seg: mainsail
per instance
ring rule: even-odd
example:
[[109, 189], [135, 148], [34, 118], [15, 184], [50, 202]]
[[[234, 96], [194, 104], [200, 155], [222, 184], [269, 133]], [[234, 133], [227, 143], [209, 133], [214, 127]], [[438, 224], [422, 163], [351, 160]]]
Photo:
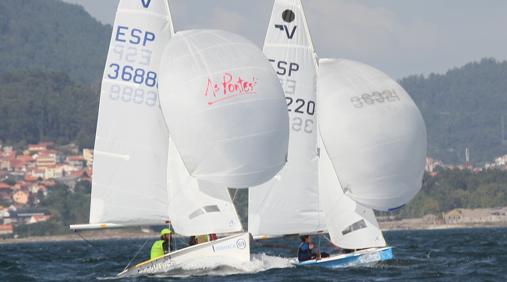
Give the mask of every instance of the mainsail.
[[135, 225], [162, 224], [169, 220], [167, 211], [168, 199], [166, 184], [167, 151], [169, 137], [159, 104], [157, 86], [157, 76], [164, 44], [168, 43], [173, 31], [167, 0], [136, 1], [132, 0], [122, 0], [119, 5], [116, 17], [103, 78], [95, 145], [94, 173], [92, 186], [90, 224], [109, 223], [124, 225]]
[[316, 109], [316, 62], [315, 53], [300, 0], [276, 0], [269, 24], [263, 50], [271, 62], [284, 88], [289, 113], [290, 125], [289, 151], [287, 164], [273, 179], [264, 184], [249, 190], [249, 230], [255, 237], [302, 233], [312, 233], [320, 231], [325, 228], [319, 204], [318, 180], [317, 132]]
[[348, 60], [328, 59], [320, 60], [318, 86], [318, 109], [319, 128], [321, 136], [345, 195], [364, 206], [380, 210], [392, 210], [405, 204], [420, 190], [424, 171], [426, 151], [426, 132], [424, 122], [416, 105], [400, 85], [383, 73], [369, 66]]
[[238, 35], [218, 30], [191, 30], [177, 33], [165, 48], [161, 72], [160, 89], [161, 103], [166, 121], [173, 140], [190, 175], [201, 181], [218, 184], [226, 187], [243, 188], [263, 183], [274, 176], [286, 163], [288, 140], [288, 118], [282, 89], [270, 64], [260, 50], [252, 43]]

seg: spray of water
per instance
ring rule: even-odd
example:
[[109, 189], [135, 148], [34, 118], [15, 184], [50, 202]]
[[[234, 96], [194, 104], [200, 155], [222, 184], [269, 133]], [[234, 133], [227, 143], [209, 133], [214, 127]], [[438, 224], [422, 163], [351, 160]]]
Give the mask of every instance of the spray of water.
[[212, 260], [201, 261], [197, 260], [193, 263], [187, 264], [182, 268], [171, 271], [171, 273], [156, 275], [158, 277], [175, 277], [204, 276], [223, 276], [239, 274], [248, 274], [257, 273], [273, 269], [288, 268], [293, 267], [289, 258], [285, 258], [276, 256], [272, 256], [262, 253], [257, 254], [253, 254], [249, 262], [240, 262], [228, 261], [225, 265], [223, 261], [210, 261]]

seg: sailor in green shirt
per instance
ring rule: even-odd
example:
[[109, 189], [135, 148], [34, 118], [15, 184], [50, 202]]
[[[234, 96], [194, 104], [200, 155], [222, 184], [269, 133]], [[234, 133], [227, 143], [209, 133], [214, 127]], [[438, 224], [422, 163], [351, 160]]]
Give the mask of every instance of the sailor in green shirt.
[[171, 234], [172, 232], [169, 228], [165, 228], [161, 230], [160, 235], [161, 235], [160, 240], [157, 240], [152, 246], [150, 259], [154, 259], [162, 256], [174, 250], [173, 242]]

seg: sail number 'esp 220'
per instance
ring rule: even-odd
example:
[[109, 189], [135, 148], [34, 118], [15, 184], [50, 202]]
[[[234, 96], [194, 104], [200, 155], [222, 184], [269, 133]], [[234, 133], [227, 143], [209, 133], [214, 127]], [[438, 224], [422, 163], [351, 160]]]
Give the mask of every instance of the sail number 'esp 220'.
[[289, 113], [291, 130], [295, 132], [312, 133], [314, 129], [314, 117], [316, 105], [315, 101], [307, 99], [303, 99], [307, 97], [296, 97], [297, 81], [293, 77], [294, 74], [300, 71], [300, 65], [295, 62], [290, 62], [279, 60], [269, 59], [279, 77], [286, 96], [286, 100]]

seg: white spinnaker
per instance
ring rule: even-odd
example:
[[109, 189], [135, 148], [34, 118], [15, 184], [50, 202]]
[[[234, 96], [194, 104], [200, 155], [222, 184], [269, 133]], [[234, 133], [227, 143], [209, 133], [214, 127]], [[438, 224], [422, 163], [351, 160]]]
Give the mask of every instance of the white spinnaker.
[[331, 242], [337, 246], [348, 249], [358, 249], [387, 246], [372, 209], [364, 207], [344, 195], [338, 179], [334, 171], [333, 165], [322, 143], [320, 141], [319, 176], [319, 190], [320, 202], [325, 215], [327, 230], [330, 236]]
[[119, 4], [112, 35], [102, 86], [95, 144], [94, 169], [91, 200], [90, 223], [111, 223], [129, 225], [163, 224], [168, 218], [167, 208], [168, 202], [166, 187], [166, 171], [168, 140], [168, 132], [159, 106], [156, 79], [163, 47], [169, 40], [173, 32], [169, 8], [166, 0], [122, 0]]
[[260, 184], [271, 178], [282, 168], [286, 161], [288, 141], [288, 118], [282, 89], [272, 68], [264, 55], [255, 45], [238, 35], [228, 32], [216, 30], [191, 30], [176, 33], [165, 49], [162, 62], [160, 86], [161, 103], [169, 130], [184, 163], [190, 174], [199, 180], [223, 185], [227, 187], [242, 188]]
[[404, 205], [414, 197], [421, 187], [426, 155], [426, 131], [424, 122], [417, 107], [410, 97], [398, 83], [383, 73], [367, 65], [353, 61], [337, 59], [320, 60], [318, 86], [318, 107], [319, 131], [342, 187], [346, 196], [367, 207], [382, 210], [392, 210]]
[[287, 165], [269, 182], [249, 190], [249, 231], [256, 237], [303, 233], [314, 233], [325, 229], [324, 221], [319, 203], [318, 186], [317, 125], [315, 106], [316, 100], [316, 63], [314, 50], [300, 0], [276, 0], [273, 9], [264, 45], [263, 51], [272, 63], [284, 88], [289, 112], [290, 124], [289, 152]]
[[232, 202], [227, 188], [224, 186], [203, 181], [199, 181], [188, 173], [174, 144], [174, 142], [170, 142], [169, 149], [168, 174], [169, 206], [169, 212], [172, 226], [177, 234], [189, 236], [198, 234], [225, 233], [241, 231], [242, 227], [234, 206]]

